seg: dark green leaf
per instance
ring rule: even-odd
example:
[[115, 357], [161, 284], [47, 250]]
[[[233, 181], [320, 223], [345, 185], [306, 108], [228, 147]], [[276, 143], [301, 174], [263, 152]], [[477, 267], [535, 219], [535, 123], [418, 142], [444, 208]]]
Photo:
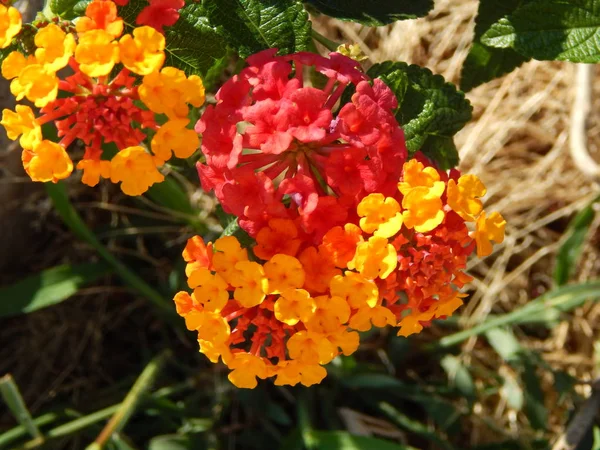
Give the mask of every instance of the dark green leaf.
[[19, 281], [12, 285], [0, 288], [0, 317], [4, 317], [28, 313], [62, 302], [78, 292], [81, 287], [94, 281], [110, 272], [109, 266], [104, 263], [89, 263], [87, 264], [71, 265], [67, 264], [48, 269]]
[[[367, 73], [372, 77], [381, 78], [397, 95], [400, 106], [396, 116], [405, 133], [407, 147], [411, 155], [422, 149], [428, 156], [436, 161], [446, 169], [455, 166], [458, 161], [458, 157], [455, 146], [451, 141], [453, 135], [461, 129], [471, 118], [472, 107], [462, 92], [458, 91], [454, 85], [446, 82], [442, 76], [433, 74], [429, 69], [400, 62], [387, 61], [383, 63], [374, 65]], [[407, 83], [403, 81], [406, 77]]]
[[50, 8], [51, 12], [61, 17], [65, 12], [66, 13], [72, 10], [79, 0], [50, 0]]
[[526, 357], [522, 358], [521, 364], [523, 369], [522, 375], [522, 379], [524, 387], [524, 394], [525, 400], [524, 411], [533, 429], [538, 430], [546, 430], [548, 422], [548, 411], [545, 406], [544, 401], [544, 394], [541, 388], [541, 380], [537, 373], [536, 367], [532, 360]]
[[149, 442], [148, 450], [192, 450], [200, 448], [204, 446], [194, 445], [191, 439], [185, 436], [175, 435], [164, 435], [155, 437]]
[[524, 56], [542, 60], [560, 60], [585, 63], [596, 63], [600, 61], [600, 0], [534, 0], [519, 7], [509, 16], [501, 19], [492, 26], [481, 38], [481, 42], [486, 45], [498, 48], [512, 48]]
[[475, 383], [467, 367], [462, 362], [460, 359], [453, 355], [448, 354], [442, 358], [441, 365], [448, 377], [451, 384], [454, 384], [463, 396], [471, 403], [475, 400], [477, 395]]
[[506, 373], [502, 376], [503, 378], [503, 385], [500, 391], [501, 396], [505, 399], [507, 403], [510, 408], [516, 411], [520, 411], [523, 407], [524, 400], [524, 396], [523, 391], [516, 378], [512, 373]]
[[180, 17], [175, 25], [166, 29], [166, 56], [165, 65], [171, 65], [184, 71], [187, 75], [196, 74], [207, 80], [207, 85], [211, 84], [212, 80], [223, 68], [228, 56], [225, 42], [208, 20], [201, 5], [197, 3], [188, 3], [180, 12]]
[[[387, 402], [380, 402], [377, 406], [383, 414], [399, 426], [409, 431], [430, 441], [435, 444], [437, 448], [449, 450], [453, 447], [433, 432], [424, 424], [410, 417], [397, 409]], [[445, 419], [448, 419], [447, 414]]]
[[316, 449], [321, 450], [398, 450], [416, 450], [416, 449], [393, 442], [366, 436], [356, 436], [344, 431], [314, 431], [311, 433], [316, 443]]
[[568, 236], [558, 251], [554, 273], [554, 277], [555, 283], [559, 286], [566, 284], [577, 266], [580, 254], [591, 225], [595, 216], [594, 205], [600, 201], [600, 197], [594, 199], [594, 201], [579, 212], [571, 222], [565, 234]]
[[521, 354], [524, 350], [514, 335], [510, 330], [499, 328], [494, 328], [485, 333], [487, 340], [494, 349], [502, 358], [506, 362], [511, 363], [519, 360]]
[[431, 135], [433, 136], [429, 136], [421, 148], [421, 151], [427, 156], [438, 163], [441, 169], [446, 170], [456, 167], [459, 163], [459, 155], [456, 146], [452, 137], [438, 136]]
[[368, 26], [379, 26], [388, 24], [398, 20], [412, 19], [425, 16], [433, 7], [433, 0], [372, 0], [368, 1], [360, 0], [307, 0], [307, 2], [325, 14], [340, 19], [358, 22]]
[[[165, 28], [166, 48], [165, 66], [172, 66], [183, 70], [188, 76], [194, 74], [210, 80], [218, 72], [222, 69], [228, 55], [226, 43], [209, 22], [203, 7], [200, 3], [191, 2], [180, 10], [180, 17], [174, 26]], [[127, 5], [119, 9], [119, 13], [129, 28], [135, 26], [135, 20], [142, 9], [149, 4], [146, 0], [131, 0]]]
[[87, 8], [87, 7], [92, 0], [79, 0], [73, 7], [72, 11], [73, 13], [76, 17], [84, 15]]
[[306, 50], [309, 44], [311, 35], [311, 24], [308, 18], [308, 14], [301, 2], [290, 0], [205, 0], [203, 5], [210, 22], [227, 41], [229, 45], [237, 50], [241, 57], [246, 57], [261, 50], [272, 48], [277, 48], [283, 54]]
[[462, 69], [460, 86], [463, 90], [467, 91], [486, 82], [510, 72], [529, 59], [510, 49], [499, 49], [483, 45], [480, 40], [481, 36], [496, 22], [503, 17], [512, 13], [524, 0], [480, 0], [475, 29], [475, 34], [473, 43]]

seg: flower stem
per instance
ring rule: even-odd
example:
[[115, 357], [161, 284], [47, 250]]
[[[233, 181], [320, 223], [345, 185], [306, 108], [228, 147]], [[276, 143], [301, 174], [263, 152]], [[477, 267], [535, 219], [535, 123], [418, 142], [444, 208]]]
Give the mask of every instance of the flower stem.
[[318, 32], [316, 30], [312, 29], [312, 37], [318, 42], [331, 51], [336, 51], [340, 44], [333, 41], [327, 38]]

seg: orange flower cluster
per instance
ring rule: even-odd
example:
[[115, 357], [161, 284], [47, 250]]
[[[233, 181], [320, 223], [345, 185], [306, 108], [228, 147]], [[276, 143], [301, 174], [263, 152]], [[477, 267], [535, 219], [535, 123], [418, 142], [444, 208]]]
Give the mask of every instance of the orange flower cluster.
[[[359, 347], [359, 331], [367, 331], [372, 327], [399, 326], [398, 334], [404, 336], [419, 332], [433, 320], [448, 317], [462, 304], [460, 289], [471, 278], [464, 273], [467, 257], [477, 248], [478, 257], [491, 253], [493, 242], [503, 242], [505, 222], [497, 212], [485, 216], [480, 198], [487, 192], [480, 180], [472, 175], [447, 174], [414, 159], [404, 164], [396, 195], [390, 198], [376, 192], [365, 196], [356, 208], [357, 222], [334, 227], [327, 232], [318, 247], [302, 237], [301, 220], [273, 219], [257, 235], [253, 259], [234, 237], [223, 237], [207, 245], [197, 236], [190, 239], [183, 253], [191, 293], [179, 292], [174, 299], [178, 314], [184, 317], [188, 330], [197, 330], [200, 349], [213, 363], [220, 359], [232, 370], [228, 377], [237, 387], [254, 388], [258, 379], [274, 377], [277, 385], [311, 385], [320, 382], [326, 375], [324, 365], [340, 354], [349, 355]], [[470, 232], [467, 222], [475, 222]]]
[[[199, 148], [199, 136], [189, 127], [189, 105], [200, 107], [205, 100], [203, 83], [198, 76], [187, 77], [184, 72], [173, 67], [163, 67], [164, 60], [165, 38], [160, 32], [149, 26], [136, 27], [132, 33], [123, 35], [123, 20], [118, 16], [116, 4], [108, 0], [95, 0], [87, 6], [86, 15], [76, 23], [76, 34], [71, 33], [72, 26], [53, 23], [41, 23], [34, 38], [35, 50], [29, 55], [15, 50], [4, 59], [1, 69], [3, 77], [11, 80], [11, 91], [18, 101], [26, 99], [42, 110], [38, 118], [29, 106], [19, 104], [14, 111], [4, 109], [1, 122], [11, 140], [20, 137], [25, 170], [34, 181], [57, 181], [70, 176], [74, 165], [66, 149], [77, 139], [85, 145], [85, 153], [76, 167], [83, 170], [83, 183], [94, 187], [102, 177], [116, 183], [121, 182], [121, 190], [127, 195], [140, 195], [153, 184], [165, 179], [158, 169], [173, 156], [188, 158]], [[0, 46], [6, 48], [21, 30], [21, 16], [15, 8], [0, 6]], [[44, 139], [41, 126], [53, 122], [58, 130], [59, 143]], [[62, 80], [57, 73], [69, 65], [73, 73]], [[150, 149], [145, 146], [148, 130], [153, 133]], [[117, 153], [106, 151], [109, 142], [117, 146]], [[165, 114], [168, 120], [160, 126], [158, 118]]]

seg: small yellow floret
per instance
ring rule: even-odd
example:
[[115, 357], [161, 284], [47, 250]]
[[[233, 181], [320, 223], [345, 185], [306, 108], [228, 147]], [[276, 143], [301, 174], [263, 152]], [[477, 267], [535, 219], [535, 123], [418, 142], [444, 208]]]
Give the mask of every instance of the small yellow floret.
[[98, 77], [108, 75], [119, 60], [119, 48], [117, 42], [113, 41], [113, 36], [103, 30], [97, 29], [85, 32], [79, 39], [79, 42], [75, 51], [75, 59], [79, 64], [80, 70], [87, 75], [91, 77]]
[[185, 119], [176, 119], [170, 120], [161, 126], [152, 139], [151, 146], [153, 152], [156, 157], [164, 161], [170, 160], [173, 152], [177, 158], [188, 158], [197, 150], [200, 144], [198, 135], [194, 130], [187, 128], [189, 121], [186, 117]]
[[373, 193], [362, 199], [357, 208], [357, 212], [360, 217], [360, 226], [363, 231], [367, 233], [386, 238], [390, 238], [399, 232], [402, 226], [403, 220], [400, 205], [394, 198], [386, 197], [379, 193]]
[[[142, 147], [135, 146], [123, 149], [112, 158], [111, 163], [110, 176], [113, 183], [121, 182], [121, 189], [125, 194], [133, 196], [140, 195], [147, 191], [149, 187], [156, 183], [164, 181], [164, 176], [159, 172], [151, 155], [145, 151]], [[85, 34], [92, 33], [92, 31]]]
[[235, 353], [227, 365], [232, 371], [228, 376], [228, 378], [236, 387], [254, 389], [257, 385], [257, 377], [264, 380], [267, 376], [267, 367], [265, 361], [260, 357], [247, 353], [242, 352], [240, 353]]
[[228, 285], [218, 274], [212, 274], [207, 268], [200, 268], [192, 273], [188, 280], [188, 285], [194, 289], [194, 297], [197, 302], [201, 304], [204, 310], [218, 313], [223, 309], [229, 300]]
[[325, 295], [316, 297], [314, 300], [316, 304], [316, 309], [310, 321], [305, 325], [308, 330], [316, 331], [325, 333], [329, 333], [338, 329], [343, 325], [347, 323], [350, 317], [351, 311], [349, 304], [344, 298], [337, 296], [329, 296]]
[[498, 243], [502, 243], [504, 239], [504, 234], [506, 222], [502, 216], [497, 212], [492, 212], [488, 218], [486, 218], [486, 214], [484, 210], [476, 221], [476, 229], [473, 236], [477, 244], [477, 253], [478, 257], [486, 256], [492, 253], [492, 246], [491, 241]]
[[202, 81], [198, 76], [194, 75], [187, 78], [184, 72], [174, 67], [165, 67], [159, 72], [157, 71], [145, 76], [138, 90], [140, 96], [140, 100], [152, 111], [158, 114], [166, 114], [170, 119], [187, 118], [189, 108], [187, 104], [191, 104], [196, 107], [200, 107], [204, 103], [205, 97], [205, 90]]
[[22, 158], [25, 170], [33, 181], [47, 182], [51, 181], [56, 183], [59, 180], [67, 178], [72, 172], [73, 168], [73, 163], [62, 145], [46, 140], [44, 140], [36, 146], [35, 151], [24, 150]]
[[274, 312], [276, 319], [290, 326], [296, 325], [300, 320], [304, 323], [308, 322], [313, 315], [316, 309], [316, 305], [315, 301], [305, 289], [287, 289], [281, 293], [280, 298], [274, 303]]
[[290, 337], [287, 343], [287, 347], [290, 357], [303, 363], [312, 365], [317, 364], [328, 364], [338, 353], [335, 345], [330, 342], [325, 334], [312, 331], [299, 331]]
[[481, 213], [483, 206], [480, 198], [486, 194], [486, 189], [484, 185], [476, 175], [464, 175], [459, 178], [457, 183], [452, 179], [448, 180], [447, 193], [447, 203], [458, 215], [466, 221], [475, 221], [477, 216]]
[[402, 206], [406, 210], [403, 212], [404, 224], [408, 229], [413, 228], [418, 232], [424, 233], [433, 230], [443, 222], [445, 215], [441, 198], [437, 195], [438, 191], [424, 187], [417, 187], [410, 190], [405, 196], [402, 202]]
[[34, 102], [35, 106], [41, 108], [45, 106], [50, 102], [55, 100], [57, 96], [59, 81], [54, 72], [47, 71], [41, 64], [32, 64], [27, 66], [20, 72], [19, 76], [12, 81], [10, 87], [11, 91], [18, 101], [25, 97], [30, 101]]
[[379, 292], [376, 284], [358, 273], [346, 271], [344, 276], [339, 275], [333, 277], [330, 283], [330, 291], [332, 296], [338, 296], [344, 298], [353, 309], [359, 309], [365, 307], [373, 307], [377, 304], [379, 297]]
[[34, 114], [30, 107], [23, 105], [16, 105], [16, 111], [14, 112], [8, 109], [3, 110], [1, 123], [6, 130], [9, 139], [14, 140], [21, 136], [20, 141], [21, 148], [32, 150], [42, 141], [42, 134], [40, 125], [37, 122]]
[[39, 64], [42, 64], [48, 71], [55, 72], [67, 66], [70, 58], [74, 53], [76, 45], [74, 35], [65, 33], [61, 28], [54, 24], [49, 24], [38, 32], [34, 39], [35, 45], [38, 47], [35, 52], [35, 57]]
[[256, 262], [248, 261], [241, 261], [235, 264], [235, 269], [239, 272], [239, 276], [231, 282], [235, 287], [234, 297], [240, 305], [246, 308], [250, 308], [261, 304], [265, 298], [265, 294], [268, 290], [268, 282], [262, 266]]
[[372, 236], [368, 241], [358, 244], [354, 259], [349, 263], [348, 267], [357, 269], [365, 278], [374, 279], [378, 277], [381, 279], [387, 278], [397, 266], [397, 253], [393, 245], [389, 243], [387, 239], [377, 236]]
[[392, 312], [389, 309], [382, 306], [376, 306], [372, 308], [364, 307], [358, 310], [352, 317], [349, 323], [349, 327], [359, 331], [369, 331], [373, 325], [379, 328], [383, 328], [387, 325], [396, 325], [396, 318]]
[[239, 242], [234, 236], [226, 236], [215, 240], [213, 247], [213, 251], [212, 264], [216, 272], [219, 273], [228, 284], [233, 285], [241, 275], [240, 270], [236, 269], [237, 263], [241, 261], [247, 261], [248, 257], [247, 250], [241, 247]]
[[23, 54], [18, 51], [12, 51], [2, 62], [1, 68], [2, 76], [6, 79], [12, 79], [18, 77], [23, 69], [28, 66], [36, 63], [35, 57], [31, 55], [26, 58]]
[[298, 382], [307, 387], [320, 383], [326, 376], [327, 372], [325, 368], [317, 364], [305, 364], [295, 360], [288, 361], [282, 361], [278, 364], [276, 373], [277, 377], [274, 384], [279, 386], [286, 385], [295, 386]]
[[147, 26], [144, 26], [133, 29], [133, 37], [128, 34], [122, 37], [119, 42], [120, 55], [121, 61], [126, 68], [139, 75], [148, 75], [160, 69], [165, 59], [164, 51], [165, 45], [165, 39], [163, 35], [152, 27]]
[[305, 279], [305, 272], [299, 260], [292, 256], [281, 254], [276, 254], [264, 266], [264, 270], [269, 282], [268, 290], [270, 294], [275, 294], [280, 293], [288, 289], [295, 289], [300, 288], [304, 285]]
[[83, 170], [82, 183], [92, 187], [96, 186], [98, 184], [101, 177], [106, 179], [110, 178], [111, 169], [111, 165], [110, 161], [102, 160], [82, 159], [77, 165], [77, 169]]
[[22, 21], [20, 12], [15, 8], [11, 6], [7, 6], [0, 4], [0, 48], [5, 48], [9, 46], [12, 40], [21, 30]]

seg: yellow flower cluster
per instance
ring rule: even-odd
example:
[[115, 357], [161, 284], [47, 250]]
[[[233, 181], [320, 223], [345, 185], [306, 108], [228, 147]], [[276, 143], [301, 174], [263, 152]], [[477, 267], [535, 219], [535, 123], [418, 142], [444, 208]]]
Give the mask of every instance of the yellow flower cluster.
[[[192, 293], [179, 292], [175, 297], [177, 312], [184, 317], [188, 329], [197, 331], [201, 351], [214, 363], [221, 359], [232, 371], [228, 377], [237, 387], [254, 388], [258, 378], [276, 377], [275, 385], [303, 383], [307, 386], [320, 382], [327, 373], [322, 366], [340, 354], [348, 355], [357, 350], [359, 342], [357, 331], [367, 331], [372, 327], [399, 326], [399, 335], [407, 336], [422, 330], [424, 325], [434, 319], [449, 316], [462, 304], [462, 296], [454, 286], [460, 287], [470, 278], [463, 273], [467, 256], [477, 247], [480, 255], [489, 254], [492, 241], [502, 242], [505, 223], [497, 212], [486, 218], [480, 199], [485, 193], [485, 188], [477, 177], [469, 175], [444, 181], [437, 170], [413, 160], [404, 165], [404, 175], [398, 186], [398, 200], [375, 192], [364, 198], [357, 207], [360, 225], [349, 223], [342, 227], [334, 227], [324, 235], [321, 246], [290, 245], [286, 248], [294, 255], [278, 253], [266, 258], [264, 263], [250, 260], [248, 253], [234, 237], [224, 237], [207, 246], [198, 235], [189, 240], [183, 255], [187, 263], [186, 273]], [[295, 226], [293, 221], [274, 219], [269, 227], [289, 233]], [[477, 222], [470, 238], [465, 221]], [[262, 255], [270, 255], [263, 243], [254, 248]], [[400, 291], [406, 295], [408, 302], [401, 301]]]
[[[79, 139], [89, 146], [84, 157], [76, 167], [84, 171], [82, 182], [95, 186], [101, 178], [110, 178], [114, 183], [121, 182], [122, 191], [129, 195], [140, 195], [153, 184], [164, 179], [158, 168], [174, 155], [180, 158], [190, 157], [199, 146], [199, 136], [189, 127], [188, 106], [201, 107], [205, 98], [202, 80], [196, 76], [187, 77], [180, 69], [163, 66], [165, 59], [165, 37], [152, 27], [142, 26], [121, 37], [123, 22], [116, 15], [116, 8], [113, 2], [96, 0], [89, 5], [87, 15], [77, 27], [77, 35], [66, 32], [54, 22], [43, 26], [34, 37], [35, 51], [27, 56], [17, 51], [11, 52], [4, 60], [1, 67], [3, 77], [11, 80], [11, 91], [18, 101], [26, 99], [42, 110], [43, 115], [37, 119], [29, 106], [17, 105], [15, 111], [4, 109], [1, 122], [11, 140], [19, 138], [24, 151], [23, 160], [26, 171], [34, 181], [56, 181], [68, 177], [74, 168], [66, 149], [74, 139]], [[21, 17], [16, 8], [0, 6], [0, 42], [5, 48], [20, 31]], [[65, 136], [58, 144], [43, 139], [41, 125], [51, 121], [68, 128], [59, 130], [59, 136]], [[102, 143], [115, 142], [120, 152], [110, 160], [102, 157]], [[155, 130], [150, 151], [143, 146], [145, 134], [140, 130], [145, 127]], [[143, 78], [139, 82], [122, 71], [112, 81], [109, 76], [118, 65]], [[56, 73], [69, 64], [77, 74], [61, 81]], [[153, 118], [153, 114], [166, 114], [169, 120], [159, 127]], [[58, 90], [67, 92], [70, 102], [66, 102]], [[135, 104], [140, 100], [149, 111], [141, 109]], [[70, 115], [75, 116], [71, 121], [57, 120]]]

